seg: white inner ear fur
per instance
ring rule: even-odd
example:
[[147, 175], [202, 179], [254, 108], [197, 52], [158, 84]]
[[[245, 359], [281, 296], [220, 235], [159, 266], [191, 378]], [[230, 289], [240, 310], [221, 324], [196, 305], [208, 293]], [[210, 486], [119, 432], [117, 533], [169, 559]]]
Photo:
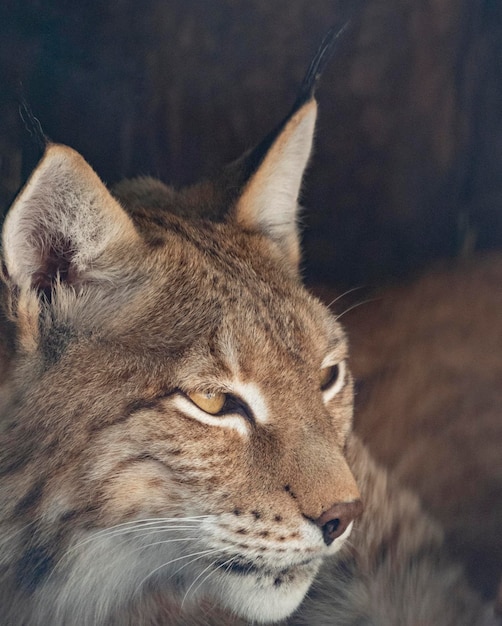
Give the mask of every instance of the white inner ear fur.
[[78, 153], [68, 147], [57, 145], [50, 145], [41, 161], [7, 215], [3, 231], [2, 243], [4, 259], [10, 279], [19, 286], [31, 286], [33, 275], [44, 270], [45, 257], [50, 249], [58, 251], [58, 246], [70, 246], [72, 266], [79, 272], [89, 269], [93, 262], [110, 244], [125, 241], [133, 242], [138, 236], [129, 217], [113, 198], [94, 171]]
[[279, 244], [292, 264], [297, 265], [299, 260], [299, 247], [297, 227], [298, 199], [304, 172], [311, 152], [317, 112], [317, 103], [312, 99], [293, 115], [269, 150], [260, 166], [247, 185], [237, 205], [236, 217], [239, 224], [245, 228], [261, 231]]

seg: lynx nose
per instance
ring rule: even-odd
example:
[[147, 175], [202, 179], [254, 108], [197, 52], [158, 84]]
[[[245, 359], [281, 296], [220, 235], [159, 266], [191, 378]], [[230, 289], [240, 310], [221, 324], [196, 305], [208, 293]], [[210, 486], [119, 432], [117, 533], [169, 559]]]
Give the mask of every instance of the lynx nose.
[[324, 541], [327, 546], [331, 545], [334, 540], [345, 532], [350, 523], [360, 516], [363, 510], [363, 505], [360, 499], [350, 502], [344, 502], [335, 504], [318, 518], [314, 522], [322, 531]]

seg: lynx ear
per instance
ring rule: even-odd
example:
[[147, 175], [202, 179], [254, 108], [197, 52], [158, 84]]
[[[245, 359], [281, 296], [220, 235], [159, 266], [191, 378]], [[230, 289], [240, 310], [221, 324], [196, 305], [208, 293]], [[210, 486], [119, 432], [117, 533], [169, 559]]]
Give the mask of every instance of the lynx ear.
[[247, 181], [237, 202], [234, 216], [239, 224], [248, 229], [261, 231], [277, 243], [290, 263], [297, 267], [299, 259], [299, 239], [297, 226], [298, 200], [303, 175], [311, 153], [317, 110], [315, 92], [319, 79], [348, 24], [348, 22], [338, 29], [332, 28], [327, 33], [320, 45], [307, 71], [292, 109], [286, 119], [255, 148], [240, 161], [241, 173], [242, 178]]
[[286, 122], [268, 149], [261, 162], [247, 183], [237, 203], [234, 215], [238, 223], [245, 229], [261, 231], [278, 244], [288, 261], [295, 266], [299, 263], [299, 239], [297, 226], [298, 206], [298, 199], [303, 176], [311, 152], [317, 111], [317, 104], [313, 98], [292, 115]]
[[133, 243], [138, 237], [129, 217], [111, 195], [92, 169], [79, 154], [70, 148], [58, 145], [49, 145], [44, 156], [10, 210], [4, 224], [2, 241], [4, 261], [9, 279], [15, 286], [33, 288], [40, 291], [49, 291], [58, 280], [72, 284], [84, 281], [94, 275], [96, 262], [109, 246], [129, 242]]

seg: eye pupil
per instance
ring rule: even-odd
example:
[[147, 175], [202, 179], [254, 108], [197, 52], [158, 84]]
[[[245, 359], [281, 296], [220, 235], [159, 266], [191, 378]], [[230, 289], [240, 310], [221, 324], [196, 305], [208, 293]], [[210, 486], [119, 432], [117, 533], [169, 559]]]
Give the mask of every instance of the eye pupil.
[[218, 414], [223, 408], [227, 399], [227, 395], [220, 392], [192, 392], [187, 395], [193, 403], [199, 408], [209, 414]]

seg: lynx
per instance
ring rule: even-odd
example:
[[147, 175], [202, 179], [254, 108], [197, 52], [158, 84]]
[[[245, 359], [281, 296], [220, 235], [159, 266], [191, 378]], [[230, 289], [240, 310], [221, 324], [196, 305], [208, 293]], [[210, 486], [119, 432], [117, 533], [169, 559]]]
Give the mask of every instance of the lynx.
[[[352, 432], [352, 379], [347, 364], [347, 340], [337, 319], [302, 286], [299, 273], [298, 194], [310, 154], [317, 110], [313, 91], [328, 48], [324, 44], [312, 65], [291, 113], [260, 145], [223, 170], [220, 176], [178, 192], [150, 178], [120, 183], [113, 196], [78, 152], [52, 143], [8, 213], [3, 229], [3, 367], [1, 435], [0, 602], [3, 623], [11, 625], [182, 624], [268, 623], [288, 618], [291, 624], [447, 624], [472, 626], [492, 617], [464, 581], [462, 572], [442, 554], [442, 533], [410, 493], [400, 490], [371, 460]], [[298, 611], [322, 565], [321, 576]]]

